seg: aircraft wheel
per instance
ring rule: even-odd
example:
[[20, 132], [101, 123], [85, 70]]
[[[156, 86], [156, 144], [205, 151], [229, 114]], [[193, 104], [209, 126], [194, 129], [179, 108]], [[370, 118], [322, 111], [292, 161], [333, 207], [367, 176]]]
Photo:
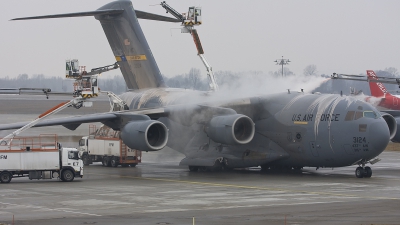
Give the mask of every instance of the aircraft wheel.
[[371, 168], [367, 166], [367, 167], [364, 168], [364, 177], [366, 178], [370, 178], [372, 175], [372, 169]]
[[194, 172], [196, 172], [200, 169], [196, 166], [189, 166], [189, 171]]
[[362, 167], [357, 167], [356, 171], [355, 172], [356, 177], [359, 178], [363, 178], [364, 176], [365, 171], [364, 170]]
[[208, 168], [210, 170], [208, 171], [214, 172], [218, 172], [223, 170], [223, 164], [219, 163], [221, 162], [216, 161], [214, 165]]
[[0, 179], [1, 183], [8, 183], [10, 182], [12, 178], [12, 174], [9, 172], [5, 171], [1, 173], [0, 174]]

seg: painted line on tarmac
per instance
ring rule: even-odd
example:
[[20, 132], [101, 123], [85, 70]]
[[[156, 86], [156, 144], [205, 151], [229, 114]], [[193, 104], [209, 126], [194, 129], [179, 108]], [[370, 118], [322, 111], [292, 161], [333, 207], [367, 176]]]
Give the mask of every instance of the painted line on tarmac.
[[149, 178], [143, 177], [127, 176], [104, 174], [97, 174], [91, 173], [91, 175], [96, 175], [116, 177], [121, 177], [135, 179], [144, 180], [159, 181], [175, 183], [181, 183], [197, 185], [209, 186], [220, 187], [224, 187], [244, 189], [264, 190], [267, 191], [277, 191], [293, 193], [298, 193], [318, 195], [329, 196], [345, 197], [354, 198], [368, 199], [379, 200], [400, 200], [400, 198], [387, 197], [371, 196], [367, 195], [367, 196], [351, 194], [343, 194], [328, 192], [321, 192], [309, 191], [289, 189], [277, 188], [262, 187], [252, 186], [241, 185], [227, 184], [217, 183], [203, 182], [195, 181], [179, 180], [160, 178]]
[[335, 201], [323, 202], [319, 201], [317, 202], [307, 202], [291, 203], [271, 204], [254, 205], [236, 206], [221, 206], [215, 207], [213, 206], [195, 209], [170, 208], [157, 210], [158, 209], [152, 210], [145, 210], [142, 212], [149, 213], [154, 213], [175, 212], [194, 211], [211, 210], [228, 209], [249, 208], [271, 207], [282, 206], [286, 206], [305, 205], [324, 204], [341, 203], [346, 201]]
[[39, 206], [27, 205], [16, 204], [3, 202], [0, 202], [0, 204], [6, 205], [9, 206], [13, 206], [29, 208], [45, 210], [52, 211], [57, 211], [61, 212], [77, 214], [93, 216], [100, 216], [102, 215], [87, 213], [72, 211], [68, 209], [68, 210], [60, 208], [55, 208], [53, 209]]

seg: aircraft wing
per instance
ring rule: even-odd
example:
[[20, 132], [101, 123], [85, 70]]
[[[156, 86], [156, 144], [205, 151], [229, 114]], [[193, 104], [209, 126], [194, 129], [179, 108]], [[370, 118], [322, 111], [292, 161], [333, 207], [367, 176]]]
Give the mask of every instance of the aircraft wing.
[[[144, 120], [157, 119], [165, 113], [164, 108], [159, 108], [155, 109], [147, 109], [135, 111], [127, 111], [113, 112], [92, 114], [77, 116], [59, 118], [49, 119], [44, 120], [32, 127], [40, 127], [61, 125], [73, 131], [83, 123], [87, 123], [100, 122], [105, 124], [115, 129], [119, 130], [121, 126], [122, 126], [129, 122], [137, 120]], [[4, 124], [0, 125], [0, 130], [18, 129], [29, 123], [27, 122], [17, 122], [19, 123]]]
[[[37, 127], [52, 126], [58, 125], [62, 125], [70, 129], [69, 127], [74, 127], [76, 128], [70, 130], [75, 130], [79, 125], [83, 123], [98, 122], [102, 122], [108, 120], [113, 120], [118, 118], [117, 115], [108, 113], [104, 113], [102, 114], [94, 114], [79, 116], [68, 117], [51, 119], [47, 119], [40, 122], [33, 127]], [[29, 122], [17, 122], [19, 123], [4, 124], [0, 125], [0, 130], [2, 130], [17, 129], [22, 127], [28, 123]]]
[[[73, 131], [83, 123], [87, 123], [100, 122], [114, 129], [118, 130], [129, 122], [137, 120], [156, 120], [162, 117], [168, 116], [171, 119], [185, 126], [190, 126], [199, 121], [207, 121], [216, 115], [236, 114], [235, 110], [229, 108], [200, 105], [177, 105], [169, 107], [162, 108], [143, 109], [124, 111], [101, 113], [92, 114], [59, 118], [49, 119], [43, 120], [32, 127], [40, 127], [61, 125]], [[29, 123], [27, 122], [17, 122], [19, 123], [4, 124], [0, 126], [0, 130], [18, 129]]]

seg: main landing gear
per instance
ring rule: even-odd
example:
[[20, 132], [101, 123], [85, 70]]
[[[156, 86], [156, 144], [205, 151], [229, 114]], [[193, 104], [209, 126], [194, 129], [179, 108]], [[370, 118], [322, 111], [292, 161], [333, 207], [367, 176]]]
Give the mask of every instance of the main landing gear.
[[371, 168], [367, 166], [368, 167], [362, 167], [360, 166], [356, 168], [355, 173], [356, 177], [359, 178], [370, 178], [372, 175], [372, 170]]

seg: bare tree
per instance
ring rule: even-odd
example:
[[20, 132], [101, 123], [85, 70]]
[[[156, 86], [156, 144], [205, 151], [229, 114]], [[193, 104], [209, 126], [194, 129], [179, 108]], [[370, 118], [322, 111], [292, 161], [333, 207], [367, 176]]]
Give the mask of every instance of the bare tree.
[[19, 80], [28, 80], [28, 75], [26, 74], [19, 74], [17, 78]]
[[317, 75], [317, 69], [316, 65], [312, 64], [307, 66], [306, 66], [304, 70], [303, 69], [303, 74], [306, 76], [313, 76]]
[[291, 71], [290, 70], [289, 68], [285, 67], [283, 71], [285, 77], [286, 76], [291, 76], [295, 75], [295, 73]]
[[[283, 74], [284, 78], [285, 76], [289, 76], [296, 75], [291, 71], [290, 70], [290, 69], [286, 67], [285, 66], [283, 70]], [[282, 75], [282, 70], [278, 70], [273, 72], [271, 71], [268, 73], [269, 74], [275, 77], [281, 77]]]
[[199, 84], [201, 79], [200, 76], [201, 73], [199, 69], [193, 68], [191, 68], [188, 75], [187, 74], [188, 82], [187, 80], [188, 88], [195, 89], [197, 89], [197, 87]]
[[399, 75], [399, 73], [397, 69], [393, 67], [388, 67], [390, 68], [385, 68], [384, 72], [385, 71], [391, 74], [392, 77], [398, 77]]

